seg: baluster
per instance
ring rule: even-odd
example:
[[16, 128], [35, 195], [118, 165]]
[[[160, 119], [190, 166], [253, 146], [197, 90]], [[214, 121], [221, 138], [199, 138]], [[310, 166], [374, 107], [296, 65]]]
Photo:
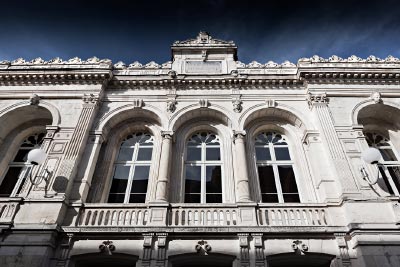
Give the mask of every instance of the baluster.
[[179, 215], [178, 221], [178, 225], [181, 226], [183, 222], [183, 218], [182, 215], [183, 217], [183, 212], [181, 208], [179, 208], [178, 216]]
[[188, 226], [189, 224], [189, 220], [188, 222], [189, 216], [189, 214], [190, 210], [186, 210], [185, 212], [184, 210], [184, 219], [183, 224], [184, 226]]
[[325, 225], [327, 225], [327, 220], [326, 213], [324, 209], [321, 209], [320, 211], [323, 225], [327, 226]]
[[88, 211], [86, 215], [85, 221], [85, 225], [86, 227], [89, 223], [91, 215], [91, 211]]
[[143, 225], [147, 225], [148, 219], [148, 210], [144, 210], [143, 223]]
[[107, 210], [104, 217], [104, 221], [103, 225], [107, 226], [108, 225], [110, 224], [110, 220], [109, 222], [110, 218], [110, 212], [111, 211]]
[[268, 210], [266, 209], [261, 209], [261, 213], [262, 225], [268, 226], [269, 225], [268, 216]]
[[141, 210], [137, 210], [137, 225], [141, 225], [139, 226], [143, 225], [143, 211]]
[[233, 221], [232, 225], [237, 225], [237, 211], [235, 211], [237, 210], [233, 211]]

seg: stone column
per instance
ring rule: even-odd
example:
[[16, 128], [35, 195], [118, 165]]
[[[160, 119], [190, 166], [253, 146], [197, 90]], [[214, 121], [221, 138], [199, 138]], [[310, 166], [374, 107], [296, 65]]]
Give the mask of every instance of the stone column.
[[325, 138], [326, 143], [330, 153], [330, 157], [335, 167], [336, 171], [342, 190], [342, 194], [358, 193], [358, 189], [345, 154], [337, 134], [334, 126], [332, 117], [328, 105], [328, 99], [325, 94], [314, 95], [310, 94], [308, 96], [308, 101], [310, 109], [315, 111], [321, 126], [322, 132]]
[[237, 198], [239, 202], [250, 202], [249, 183], [249, 179], [248, 172], [246, 155], [245, 148], [245, 132], [234, 132], [234, 143], [236, 160], [235, 169], [235, 174], [236, 186]]
[[159, 171], [156, 188], [156, 192], [155, 201], [158, 202], [166, 202], [167, 200], [168, 189], [169, 177], [170, 164], [171, 158], [172, 136], [172, 132], [162, 132], [161, 157], [160, 158]]

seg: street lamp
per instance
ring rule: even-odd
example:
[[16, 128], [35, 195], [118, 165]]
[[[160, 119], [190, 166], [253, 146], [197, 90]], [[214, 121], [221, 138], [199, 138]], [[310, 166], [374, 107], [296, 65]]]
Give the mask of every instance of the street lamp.
[[379, 165], [380, 165], [379, 161], [382, 157], [380, 152], [377, 148], [370, 147], [369, 148], [363, 151], [361, 155], [361, 157], [365, 163], [375, 165], [377, 170], [377, 175], [374, 177], [370, 178], [367, 172], [364, 167], [360, 167], [360, 171], [362, 174], [364, 179], [371, 185], [373, 185], [377, 183], [379, 176]]
[[41, 175], [37, 174], [35, 178], [39, 178], [35, 180], [32, 176], [33, 168], [35, 166], [42, 165], [45, 161], [47, 156], [46, 152], [42, 149], [41, 148], [37, 148], [30, 151], [27, 156], [27, 163], [33, 165], [30, 171], [29, 172], [29, 176], [30, 180], [33, 185], [37, 185], [41, 183], [44, 179], [46, 183], [46, 187], [47, 187], [47, 183], [49, 176], [53, 173], [46, 168], [44, 170], [45, 174]]

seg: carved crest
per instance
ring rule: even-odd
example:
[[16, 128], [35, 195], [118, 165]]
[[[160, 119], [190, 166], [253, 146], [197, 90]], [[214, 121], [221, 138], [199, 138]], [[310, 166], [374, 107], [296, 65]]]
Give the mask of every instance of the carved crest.
[[374, 101], [375, 104], [381, 103], [382, 101], [381, 97], [381, 93], [379, 92], [372, 92], [370, 96], [370, 99]]
[[134, 99], [133, 102], [133, 107], [136, 108], [142, 108], [144, 104], [143, 99]]
[[196, 249], [197, 253], [202, 253], [204, 255], [208, 255], [208, 254], [211, 250], [212, 249], [211, 245], [206, 242], [208, 241], [201, 240], [200, 242], [199, 240], [195, 246], [195, 251]]
[[308, 246], [301, 241], [300, 240], [297, 240], [293, 241], [293, 242], [291, 246], [295, 253], [302, 255], [305, 255], [305, 252], [307, 252], [309, 248], [308, 247]]
[[209, 101], [206, 99], [203, 99], [199, 100], [200, 107], [205, 108], [207, 108], [209, 105]]
[[175, 99], [171, 99], [167, 101], [167, 111], [171, 113], [172, 113], [176, 110], [176, 106], [177, 102]]
[[233, 107], [234, 112], [239, 113], [242, 111], [242, 101], [240, 99], [236, 99], [232, 101]]
[[29, 102], [30, 100], [30, 105], [34, 105], [36, 106], [38, 105], [40, 101], [40, 97], [36, 94], [32, 94], [30, 97]]
[[112, 252], [115, 251], [116, 247], [114, 246], [112, 241], [106, 240], [108, 241], [103, 241], [101, 245], [99, 245], [99, 249], [100, 251], [109, 255], [112, 255]]

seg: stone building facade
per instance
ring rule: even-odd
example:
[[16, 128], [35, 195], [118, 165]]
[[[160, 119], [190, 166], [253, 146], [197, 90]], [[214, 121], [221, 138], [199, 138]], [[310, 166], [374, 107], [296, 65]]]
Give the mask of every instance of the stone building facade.
[[[241, 63], [237, 58], [237, 48], [234, 43], [215, 39], [203, 31], [194, 39], [176, 42], [171, 46], [172, 60], [161, 65], [153, 62], [143, 65], [137, 62], [128, 65], [95, 58], [45, 61], [40, 58], [29, 60], [0, 61], [0, 266], [149, 266], [153, 267], [202, 266], [332, 266], [400, 266], [400, 208], [399, 204], [400, 124], [400, 60], [391, 56], [381, 59], [371, 56], [364, 60], [355, 56], [344, 59], [335, 56], [325, 59], [317, 56], [301, 59], [296, 63]], [[379, 167], [364, 163], [360, 154], [370, 146], [377, 147], [383, 156]], [[34, 167], [26, 163], [26, 153], [39, 146], [48, 153], [45, 163]], [[371, 185], [368, 180], [378, 175], [378, 183]]]

